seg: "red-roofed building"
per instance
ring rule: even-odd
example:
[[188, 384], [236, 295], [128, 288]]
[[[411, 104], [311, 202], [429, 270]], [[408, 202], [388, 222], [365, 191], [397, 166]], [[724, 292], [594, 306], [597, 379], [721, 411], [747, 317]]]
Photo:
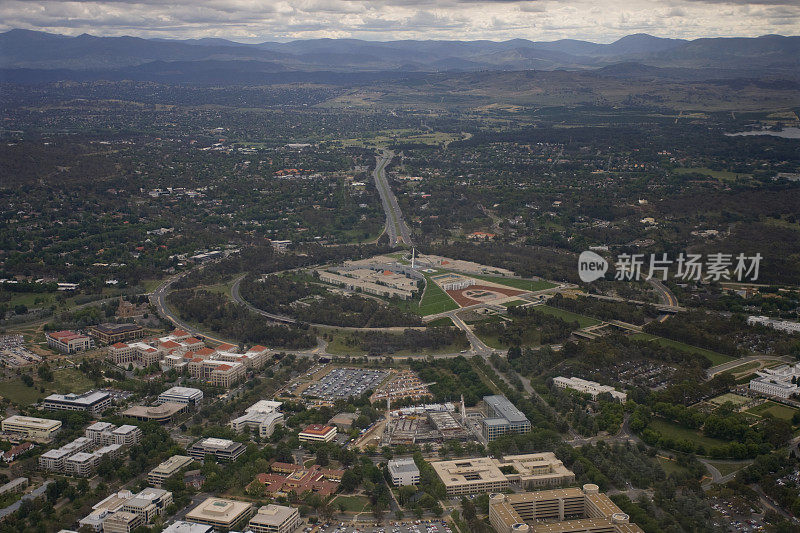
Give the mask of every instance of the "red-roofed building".
[[311, 424], [305, 428], [302, 432], [299, 433], [298, 437], [300, 441], [315, 442], [329, 442], [333, 440], [337, 433], [337, 429], [333, 426], [318, 424]]
[[481, 231], [475, 231], [475, 232], [468, 234], [467, 237], [474, 240], [490, 240], [496, 237], [496, 234], [492, 233], [489, 233]]
[[122, 342], [118, 342], [108, 347], [107, 352], [107, 357], [117, 365], [127, 365], [133, 362], [136, 358], [136, 352], [132, 346]]
[[25, 442], [12, 447], [2, 455], [3, 461], [10, 463], [23, 454], [35, 448], [34, 444], [30, 442]]
[[270, 466], [271, 472], [258, 474], [254, 481], [265, 485], [266, 491], [272, 495], [285, 495], [292, 491], [299, 495], [308, 492], [317, 493], [324, 497], [334, 493], [338, 489], [341, 478], [345, 470], [322, 469], [318, 464], [308, 468], [298, 465], [275, 462]]
[[194, 357], [199, 357], [205, 359], [210, 357], [216, 353], [216, 350], [206, 347], [202, 347], [202, 348], [191, 351], [196, 356]]
[[46, 338], [49, 346], [54, 349], [63, 353], [72, 354], [80, 351], [84, 351], [94, 347], [94, 343], [91, 337], [72, 331], [65, 330], [63, 331], [47, 333]]
[[191, 336], [188, 332], [179, 329], [175, 329], [170, 333], [170, 337], [175, 340], [178, 341], [184, 340], [190, 338]]
[[230, 352], [237, 352], [239, 347], [228, 343], [224, 343], [219, 345], [216, 349], [219, 351]]
[[163, 342], [159, 345], [159, 349], [166, 352], [167, 351], [178, 348], [182, 348], [182, 345], [174, 341], [169, 340], [164, 342]]

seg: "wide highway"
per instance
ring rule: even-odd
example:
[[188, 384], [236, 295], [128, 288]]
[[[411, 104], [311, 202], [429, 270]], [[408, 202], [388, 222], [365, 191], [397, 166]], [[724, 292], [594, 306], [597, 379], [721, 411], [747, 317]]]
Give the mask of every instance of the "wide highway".
[[403, 215], [396, 198], [389, 185], [386, 177], [385, 168], [394, 156], [392, 152], [386, 151], [376, 157], [376, 166], [373, 172], [373, 179], [380, 195], [383, 207], [386, 214], [386, 232], [389, 237], [389, 241], [392, 246], [400, 244], [404, 244], [408, 246], [412, 246], [411, 233], [403, 218]]

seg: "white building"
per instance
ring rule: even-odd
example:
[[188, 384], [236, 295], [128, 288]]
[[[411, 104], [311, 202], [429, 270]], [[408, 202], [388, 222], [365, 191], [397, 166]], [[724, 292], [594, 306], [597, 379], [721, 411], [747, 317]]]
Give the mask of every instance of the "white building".
[[2, 420], [0, 426], [3, 432], [12, 434], [39, 442], [49, 442], [62, 427], [62, 421], [22, 416], [20, 415], [13, 415]]
[[266, 400], [261, 400], [247, 409], [243, 415], [231, 421], [230, 425], [234, 431], [241, 432], [257, 430], [260, 436], [264, 438], [271, 436], [276, 426], [283, 423], [285, 417], [278, 410], [283, 403], [279, 402]]
[[203, 397], [203, 393], [200, 389], [188, 387], [175, 386], [160, 394], [155, 404], [161, 404], [167, 402], [184, 404], [198, 406], [202, 401]]
[[565, 389], [566, 388], [572, 389], [580, 392], [589, 394], [594, 401], [601, 393], [609, 393], [615, 399], [620, 401], [621, 403], [625, 403], [627, 399], [627, 394], [616, 390], [612, 387], [606, 385], [602, 385], [596, 382], [574, 377], [568, 378], [560, 376], [553, 379], [553, 383], [559, 388]]
[[777, 330], [789, 333], [800, 333], [800, 323], [792, 321], [772, 319], [765, 316], [749, 316], [747, 320], [747, 325], [762, 325], [770, 327]]
[[420, 472], [413, 459], [414, 458], [403, 458], [388, 461], [388, 469], [392, 479], [392, 483], [396, 486], [418, 485], [420, 481]]
[[749, 388], [755, 392], [785, 399], [795, 395], [800, 395], [800, 363], [793, 365], [782, 365], [778, 367], [770, 369], [765, 369], [755, 373], [759, 376], [750, 381]]

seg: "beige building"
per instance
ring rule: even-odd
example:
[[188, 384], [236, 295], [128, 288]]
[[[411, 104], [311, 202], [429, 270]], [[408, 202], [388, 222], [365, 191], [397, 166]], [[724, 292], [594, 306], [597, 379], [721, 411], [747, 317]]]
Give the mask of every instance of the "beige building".
[[0, 424], [3, 432], [12, 434], [21, 438], [32, 440], [39, 442], [49, 442], [62, 427], [62, 421], [15, 415], [2, 420]]
[[446, 487], [448, 496], [455, 496], [478, 493], [499, 492], [507, 488], [514, 482], [525, 488], [558, 486], [574, 482], [575, 476], [553, 453], [543, 453], [506, 456], [502, 460], [486, 457], [432, 462], [432, 466]]
[[110, 515], [102, 522], [102, 531], [105, 533], [129, 533], [141, 526], [146, 524], [140, 515], [124, 511], [120, 511]]
[[560, 489], [506, 495], [497, 493], [490, 495], [489, 517], [491, 525], [497, 533], [643, 533], [639, 527], [629, 522], [629, 517], [618, 508], [605, 494], [600, 494], [597, 485], [587, 484], [581, 489], [576, 488]]
[[211, 497], [205, 500], [187, 514], [185, 518], [188, 521], [203, 524], [210, 525], [218, 529], [233, 529], [235, 525], [243, 525], [245, 520], [251, 515], [252, 507], [250, 503]]
[[401, 275], [390, 272], [375, 272], [366, 268], [342, 272], [346, 275], [319, 270], [317, 272], [321, 281], [331, 284], [341, 286], [354, 291], [360, 290], [365, 293], [389, 298], [396, 297], [404, 300], [412, 297], [417, 288], [416, 281]]
[[192, 457], [181, 455], [174, 455], [160, 464], [148, 473], [148, 483], [156, 487], [161, 487], [166, 479], [170, 477], [194, 461]]
[[297, 529], [300, 524], [300, 518], [298, 510], [291, 507], [270, 504], [260, 508], [250, 521], [248, 527], [253, 533], [291, 533]]
[[139, 420], [148, 421], [152, 420], [163, 424], [169, 422], [178, 414], [187, 410], [188, 406], [185, 404], [168, 402], [155, 406], [132, 406], [120, 414], [123, 416], [133, 418]]

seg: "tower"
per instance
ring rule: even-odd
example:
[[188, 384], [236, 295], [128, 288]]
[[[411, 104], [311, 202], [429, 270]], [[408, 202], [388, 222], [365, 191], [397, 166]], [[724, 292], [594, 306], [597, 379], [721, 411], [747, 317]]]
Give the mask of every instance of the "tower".
[[412, 257], [411, 268], [414, 269], [415, 269], [415, 249], [416, 248], [412, 247]]
[[460, 398], [461, 400], [461, 413], [462, 423], [466, 424], [466, 417], [465, 404], [463, 394], [462, 394]]

